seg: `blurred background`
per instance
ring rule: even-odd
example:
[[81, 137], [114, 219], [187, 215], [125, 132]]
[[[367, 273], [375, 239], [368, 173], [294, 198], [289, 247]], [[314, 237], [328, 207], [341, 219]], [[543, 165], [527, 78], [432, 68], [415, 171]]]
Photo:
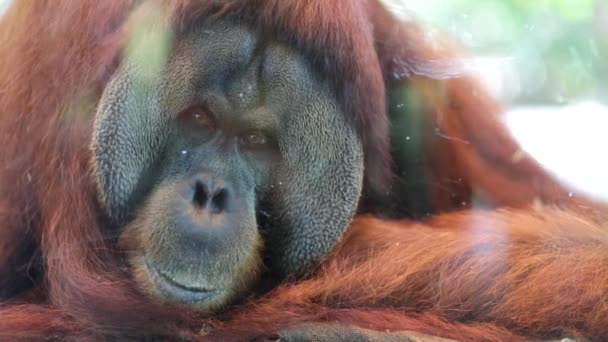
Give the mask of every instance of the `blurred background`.
[[602, 0], [428, 0], [421, 1], [403, 0], [383, 0], [392, 11], [405, 18], [418, 18], [457, 37], [466, 47], [479, 56], [478, 67], [484, 69], [482, 75], [487, 78], [492, 88], [505, 101], [512, 104], [543, 105], [561, 105], [592, 98], [607, 104], [608, 58], [608, 1]]
[[430, 34], [448, 32], [459, 39], [474, 56], [472, 68], [484, 82], [487, 88], [505, 104], [504, 119], [514, 135], [526, 150], [565, 183], [579, 190], [600, 198], [608, 199], [608, 159], [605, 155], [608, 144], [608, 0], [394, 0], [382, 0], [394, 13], [406, 19], [418, 19], [427, 23]]
[[[604, 199], [608, 199], [608, 160], [604, 155], [608, 142], [608, 0], [382, 0], [395, 14], [405, 19], [418, 19], [426, 23], [430, 35], [448, 32], [460, 40], [474, 56], [471, 66], [492, 93], [505, 103], [504, 120], [525, 149], [564, 182], [579, 190]], [[0, 16], [4, 11], [11, 0], [0, 0]]]

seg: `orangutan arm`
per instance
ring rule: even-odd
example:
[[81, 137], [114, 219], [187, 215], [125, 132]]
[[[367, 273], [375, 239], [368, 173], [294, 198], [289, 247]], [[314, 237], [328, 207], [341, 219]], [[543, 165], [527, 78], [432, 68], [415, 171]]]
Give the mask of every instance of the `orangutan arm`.
[[280, 331], [303, 322], [332, 321], [378, 331], [398, 331], [409, 330], [441, 337], [466, 340], [513, 340], [522, 338], [514, 334], [544, 339], [577, 336], [600, 338], [608, 336], [608, 243], [608, 232], [602, 224], [565, 211], [549, 208], [534, 210], [463, 211], [439, 216], [427, 222], [385, 221], [368, 217], [358, 217], [341, 244], [324, 263], [318, 275], [299, 284], [282, 286], [234, 317], [229, 330], [238, 335], [239, 324], [246, 324], [251, 334], [255, 329]]

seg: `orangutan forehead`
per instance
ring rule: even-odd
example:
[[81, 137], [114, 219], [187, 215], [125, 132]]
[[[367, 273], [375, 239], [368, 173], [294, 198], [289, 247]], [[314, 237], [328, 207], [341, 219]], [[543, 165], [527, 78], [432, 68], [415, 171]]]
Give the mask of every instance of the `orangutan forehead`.
[[[379, 3], [371, 1], [295, 1], [273, 0], [199, 1], [176, 0], [163, 2], [145, 1], [141, 5], [162, 4], [157, 12], [162, 14], [165, 22], [169, 22], [175, 33], [187, 31], [198, 21], [230, 18], [255, 28], [265, 36], [269, 36], [296, 49], [311, 62], [312, 68], [330, 81], [344, 110], [356, 125], [360, 136], [366, 141], [365, 165], [369, 173], [367, 180], [370, 190], [381, 191], [387, 184], [389, 176], [386, 172], [390, 167], [388, 131], [388, 122], [385, 116], [386, 102], [383, 66], [378, 57], [376, 33], [394, 32], [390, 36], [402, 37], [400, 31], [395, 29], [392, 17]], [[397, 54], [397, 49], [393, 46], [396, 42], [383, 37], [381, 49]], [[409, 68], [416, 68], [421, 56], [407, 55], [404, 64]], [[370, 21], [370, 12], [379, 17]], [[399, 39], [397, 45], [404, 43]]]

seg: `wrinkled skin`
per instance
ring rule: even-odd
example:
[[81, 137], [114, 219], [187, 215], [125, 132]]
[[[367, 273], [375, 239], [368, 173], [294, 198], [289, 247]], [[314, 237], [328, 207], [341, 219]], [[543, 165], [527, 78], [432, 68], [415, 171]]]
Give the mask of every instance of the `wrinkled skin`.
[[268, 255], [270, 269], [280, 275], [304, 273], [333, 247], [354, 215], [362, 185], [363, 157], [361, 142], [326, 82], [312, 71], [306, 59], [291, 48], [262, 39], [252, 30], [227, 20], [220, 22], [204, 22], [177, 36], [166, 65], [161, 72], [149, 77], [141, 65], [125, 59], [105, 89], [96, 117], [93, 142], [95, 175], [100, 199], [110, 220], [119, 232], [135, 280], [146, 293], [162, 303], [182, 305], [198, 310], [209, 311], [223, 307], [252, 287], [261, 274], [263, 256]]

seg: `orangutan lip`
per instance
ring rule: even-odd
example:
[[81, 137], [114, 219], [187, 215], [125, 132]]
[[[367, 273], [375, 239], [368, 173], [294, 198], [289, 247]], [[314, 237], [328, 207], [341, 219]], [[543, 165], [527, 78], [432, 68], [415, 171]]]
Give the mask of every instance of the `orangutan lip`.
[[179, 283], [165, 275], [156, 268], [146, 259], [145, 263], [151, 278], [159, 291], [168, 299], [172, 302], [178, 304], [194, 304], [206, 301], [211, 297], [212, 297], [215, 291], [187, 286]]

